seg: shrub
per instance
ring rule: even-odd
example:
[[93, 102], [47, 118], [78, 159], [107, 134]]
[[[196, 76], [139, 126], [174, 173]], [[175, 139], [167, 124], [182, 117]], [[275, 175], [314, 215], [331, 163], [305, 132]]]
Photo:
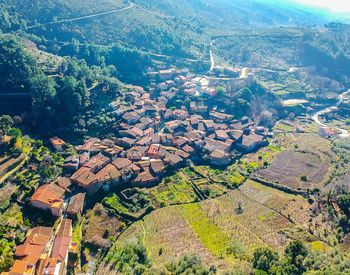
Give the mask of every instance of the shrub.
[[278, 256], [277, 252], [276, 252], [270, 248], [266, 247], [261, 247], [263, 248], [258, 248], [254, 251], [253, 256], [253, 266], [255, 269], [263, 271], [268, 272], [271, 267], [277, 262], [278, 262]]

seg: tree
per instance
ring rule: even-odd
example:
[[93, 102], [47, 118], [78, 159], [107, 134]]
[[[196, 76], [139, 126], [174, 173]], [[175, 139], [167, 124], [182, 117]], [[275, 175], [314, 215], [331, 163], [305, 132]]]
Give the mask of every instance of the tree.
[[176, 275], [185, 274], [196, 274], [200, 275], [215, 274], [216, 272], [216, 268], [217, 267], [213, 266], [208, 269], [203, 263], [200, 257], [196, 255], [188, 255], [190, 256], [185, 256], [182, 258], [177, 262], [172, 262], [166, 266], [167, 270], [172, 274]]
[[344, 212], [347, 216], [350, 216], [350, 194], [345, 194], [337, 197], [337, 201], [339, 205], [339, 206]]
[[6, 115], [2, 115], [4, 116], [0, 116], [0, 131], [4, 132], [3, 133], [3, 134], [7, 134], [10, 129], [13, 125], [14, 124], [13, 120], [10, 116]]
[[9, 15], [4, 5], [2, 3], [0, 6], [0, 30], [7, 32], [11, 27], [11, 23], [9, 17]]
[[108, 262], [112, 264], [115, 269], [123, 274], [144, 274], [151, 265], [150, 259], [148, 257], [147, 252], [145, 247], [139, 239], [137, 242], [126, 242], [121, 248], [120, 246], [112, 248], [106, 258]]
[[51, 115], [53, 102], [55, 98], [56, 94], [56, 87], [55, 89], [56, 84], [53, 79], [48, 77], [42, 73], [40, 73], [31, 78], [30, 83], [31, 88], [30, 88], [32, 100], [32, 110], [34, 115], [38, 118], [46, 118]]
[[66, 114], [64, 119], [66, 123], [71, 123], [74, 117], [87, 108], [90, 104], [89, 99], [89, 94], [84, 82], [77, 80], [74, 76], [69, 76], [64, 78], [61, 84], [61, 88], [59, 92], [59, 96], [61, 105], [61, 111]]
[[28, 53], [24, 48], [21, 42], [13, 35], [0, 35], [0, 71], [2, 75], [2, 80], [0, 84], [3, 88], [16, 89], [21, 89], [29, 87], [29, 81], [32, 76], [39, 72], [39, 70], [35, 60], [33, 56]]
[[286, 248], [285, 252], [285, 256], [290, 264], [290, 265], [294, 265], [298, 270], [301, 274], [304, 270], [305, 272], [305, 267], [303, 265], [303, 261], [306, 257], [308, 255], [308, 251], [304, 245], [300, 240], [295, 240], [297, 241], [292, 241]]
[[8, 132], [8, 134], [12, 137], [16, 139], [17, 138], [23, 135], [22, 134], [22, 133], [20, 129], [16, 128], [11, 128]]
[[262, 270], [263, 271], [268, 272], [273, 265], [277, 262], [279, 258], [277, 252], [267, 247], [261, 247], [263, 248], [258, 248], [254, 251], [253, 256], [253, 267], [258, 270]]

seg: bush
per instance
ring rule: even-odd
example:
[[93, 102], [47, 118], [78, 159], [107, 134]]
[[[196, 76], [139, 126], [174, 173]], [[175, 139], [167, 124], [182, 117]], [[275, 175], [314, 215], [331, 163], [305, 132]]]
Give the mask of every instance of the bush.
[[121, 248], [116, 246], [112, 248], [106, 258], [107, 262], [111, 263], [116, 270], [122, 274], [144, 274], [151, 266], [151, 262], [148, 257], [146, 249], [142, 242], [139, 240], [135, 242], [129, 242], [125, 243]]
[[188, 255], [190, 256], [185, 256], [177, 262], [173, 262], [167, 265], [166, 267], [168, 271], [172, 274], [176, 275], [185, 274], [196, 274], [203, 275], [212, 274], [216, 274], [216, 268], [217, 267], [213, 266], [208, 269], [203, 263], [201, 259], [198, 255]]
[[277, 262], [279, 258], [277, 252], [273, 251], [272, 249], [267, 247], [262, 247], [264, 248], [258, 248], [254, 251], [253, 256], [253, 266], [255, 269], [263, 271], [268, 272], [273, 265]]

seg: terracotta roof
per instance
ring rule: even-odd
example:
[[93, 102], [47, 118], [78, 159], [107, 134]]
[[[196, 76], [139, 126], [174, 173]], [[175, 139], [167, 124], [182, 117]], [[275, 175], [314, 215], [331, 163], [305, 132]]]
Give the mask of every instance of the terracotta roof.
[[60, 187], [68, 191], [70, 189], [68, 189], [71, 185], [71, 180], [68, 178], [64, 177], [60, 177], [58, 178], [53, 182], [55, 183]]
[[181, 158], [186, 159], [190, 157], [190, 154], [182, 150], [178, 150], [177, 149], [176, 154], [180, 156]]
[[233, 116], [228, 114], [213, 111], [211, 112], [210, 113], [210, 117], [211, 115], [214, 119], [223, 120], [228, 120], [233, 119]]
[[197, 138], [201, 138], [206, 134], [202, 131], [198, 130], [194, 130], [189, 132], [188, 132], [184, 134], [187, 138], [194, 140], [199, 139]]
[[54, 258], [64, 261], [67, 255], [72, 238], [72, 221], [69, 219], [63, 219], [61, 223], [57, 234], [53, 244], [52, 249], [51, 257]]
[[141, 117], [135, 112], [128, 112], [126, 113], [122, 116], [125, 121], [127, 122], [135, 120], [137, 120]]
[[150, 173], [150, 172], [148, 168], [146, 168], [143, 172], [139, 173], [135, 180], [133, 181], [136, 183], [148, 183], [153, 181], [157, 179]]
[[89, 168], [85, 167], [82, 167], [71, 176], [71, 180], [84, 187], [86, 187], [92, 184], [93, 183], [97, 182], [97, 178], [95, 174], [93, 174]]
[[110, 156], [115, 156], [122, 152], [123, 150], [123, 148], [118, 146], [112, 146], [114, 147], [107, 148], [104, 150], [102, 151], [106, 154]]
[[157, 174], [163, 172], [165, 170], [165, 166], [162, 160], [153, 160], [150, 162], [150, 166], [153, 172]]
[[78, 193], [70, 199], [67, 209], [67, 213], [74, 215], [78, 214], [78, 213], [82, 212], [82, 211], [84, 204], [85, 197], [85, 193]]
[[152, 123], [154, 121], [150, 118], [145, 116], [140, 118], [140, 122], [146, 125], [148, 125]]
[[93, 170], [106, 164], [111, 160], [107, 157], [101, 154], [99, 154], [93, 157], [87, 162], [82, 166], [88, 168], [92, 170]]
[[224, 130], [217, 130], [215, 131], [216, 137], [217, 139], [224, 140], [228, 139], [228, 135], [226, 131]]
[[194, 148], [188, 145], [185, 145], [182, 149], [183, 151], [190, 154], [190, 153], [194, 152]]
[[129, 159], [125, 158], [117, 158], [117, 159], [112, 162], [112, 163], [116, 168], [120, 170], [125, 167], [130, 166], [132, 163]]
[[148, 150], [148, 155], [153, 156], [157, 156], [159, 152], [161, 145], [157, 144], [154, 144], [150, 146]]
[[148, 147], [140, 146], [136, 146], [134, 147], [133, 147], [126, 152], [126, 157], [131, 160], [141, 160], [141, 158], [145, 156], [147, 148]]
[[139, 137], [143, 136], [143, 132], [140, 128], [134, 127], [131, 129], [130, 130], [133, 134], [133, 136], [138, 137]]
[[224, 151], [218, 150], [217, 149], [213, 151], [210, 155], [211, 158], [218, 158], [218, 159], [227, 157], [228, 156]]
[[143, 138], [138, 141], [137, 144], [143, 146], [151, 143], [152, 142], [152, 138], [148, 136], [147, 136]]
[[172, 165], [176, 165], [183, 161], [183, 160], [179, 155], [171, 153], [167, 153], [165, 159], [165, 161], [169, 162]]
[[247, 147], [254, 146], [254, 145], [263, 141], [264, 137], [260, 135], [254, 134], [253, 133], [249, 135], [243, 135], [242, 144], [242, 145]]
[[101, 170], [96, 174], [96, 177], [99, 182], [106, 182], [116, 180], [118, 180], [121, 175], [117, 167], [116, 168], [113, 164], [109, 164]]
[[41, 203], [47, 206], [51, 206], [56, 202], [62, 202], [63, 204], [63, 198], [65, 191], [66, 190], [53, 183], [50, 184], [46, 184], [39, 187], [35, 192], [31, 198], [31, 202], [35, 202], [36, 201]]
[[100, 141], [98, 140], [100, 139], [94, 138], [90, 138], [92, 139], [87, 140], [83, 146], [82, 146], [80, 150], [83, 151], [90, 151], [94, 144]]
[[228, 134], [233, 138], [236, 140], [240, 139], [243, 135], [243, 131], [239, 130], [231, 130], [227, 132], [229, 133]]
[[215, 123], [214, 122], [213, 120], [203, 120], [202, 122], [207, 129], [214, 128]]
[[189, 139], [185, 137], [181, 137], [182, 136], [178, 137], [175, 137], [173, 140], [173, 142], [174, 146], [179, 147], [181, 147], [188, 143], [189, 143]]
[[42, 261], [41, 260], [37, 270], [37, 274], [50, 275], [55, 275], [55, 273], [56, 267], [60, 267], [56, 265], [60, 262], [59, 261], [57, 258], [47, 258]]
[[219, 141], [208, 138], [205, 138], [205, 148], [210, 151], [212, 152], [213, 151], [216, 149], [224, 151], [228, 151], [230, 149], [230, 145], [224, 142]]
[[49, 139], [51, 143], [51, 144], [56, 145], [64, 145], [65, 143], [63, 140], [57, 137], [53, 137]]
[[26, 261], [24, 260], [16, 260], [13, 265], [10, 272], [7, 274], [12, 275], [16, 275], [31, 274], [31, 270], [32, 272], [34, 270], [33, 266]]
[[126, 146], [126, 147], [131, 146], [137, 141], [134, 139], [129, 138], [125, 137], [122, 138], [117, 140], [116, 143], [123, 147]]
[[26, 240], [23, 245], [17, 246], [15, 253], [15, 256], [19, 258], [19, 260], [16, 260], [9, 274], [25, 274], [25, 272], [32, 273], [27, 271], [36, 265], [40, 257], [44, 251], [50, 239], [52, 232], [52, 228], [42, 227], [37, 227], [28, 231]]

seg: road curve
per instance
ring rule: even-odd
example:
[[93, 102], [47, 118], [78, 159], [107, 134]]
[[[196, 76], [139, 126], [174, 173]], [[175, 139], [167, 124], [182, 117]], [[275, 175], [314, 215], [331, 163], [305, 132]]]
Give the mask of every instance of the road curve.
[[31, 29], [39, 27], [44, 26], [59, 24], [64, 23], [77, 21], [87, 19], [115, 13], [128, 10], [133, 8], [136, 5], [133, 3], [126, 7], [113, 10], [104, 12], [97, 13], [89, 15], [72, 18], [68, 19], [64, 19], [56, 21], [48, 22], [49, 23], [38, 24], [33, 26], [29, 26], [28, 29]]
[[[343, 102], [346, 97], [346, 96], [350, 94], [350, 90], [340, 95], [339, 98], [338, 103], [334, 106], [329, 107], [318, 112], [311, 116], [314, 121], [319, 125], [322, 127], [328, 127], [328, 126], [320, 121], [320, 116], [324, 115], [325, 114], [330, 113], [336, 110], [339, 105]], [[349, 138], [350, 138], [350, 134], [348, 130], [334, 127], [335, 130], [341, 132], [340, 137]]]
[[215, 66], [215, 61], [213, 52], [213, 48], [212, 50], [214, 41], [213, 39], [210, 43], [210, 62], [211, 64], [209, 72], [212, 72], [214, 70]]

